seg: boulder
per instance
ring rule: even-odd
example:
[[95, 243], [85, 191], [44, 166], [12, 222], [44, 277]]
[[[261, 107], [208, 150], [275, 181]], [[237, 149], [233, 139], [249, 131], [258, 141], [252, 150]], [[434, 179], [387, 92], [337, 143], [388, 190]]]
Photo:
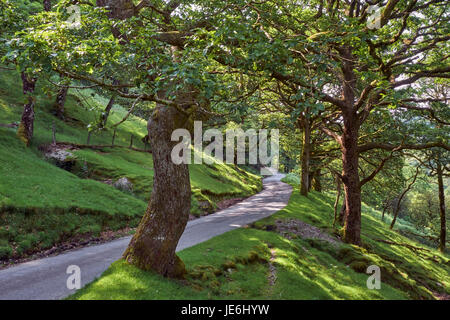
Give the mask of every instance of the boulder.
[[128, 178], [124, 177], [116, 181], [113, 185], [118, 190], [131, 193], [133, 190], [133, 185], [131, 181]]
[[52, 161], [55, 165], [65, 170], [70, 171], [75, 164], [75, 160], [76, 158], [74, 154], [66, 150], [67, 149], [63, 146], [57, 146], [53, 145], [45, 149], [44, 154], [45, 158]]

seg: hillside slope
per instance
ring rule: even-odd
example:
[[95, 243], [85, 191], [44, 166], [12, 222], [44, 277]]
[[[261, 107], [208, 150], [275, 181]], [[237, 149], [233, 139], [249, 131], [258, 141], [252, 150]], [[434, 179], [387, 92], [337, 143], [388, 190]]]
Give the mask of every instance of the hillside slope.
[[[43, 94], [43, 87], [37, 86], [35, 132], [31, 146], [27, 149], [16, 135], [16, 128], [0, 127], [0, 264], [11, 258], [19, 258], [39, 251], [53, 248], [56, 244], [86, 241], [120, 229], [126, 233], [138, 224], [146, 208], [151, 190], [153, 177], [152, 158], [150, 153], [127, 149], [132, 134], [135, 138], [134, 145], [138, 150], [146, 148], [140, 139], [146, 135], [146, 120], [133, 116], [117, 129], [114, 147], [93, 148], [85, 146], [88, 132], [87, 126], [95, 121], [107, 103], [107, 99], [90, 90], [70, 90], [65, 108], [65, 121], [61, 121], [52, 114], [54, 98]], [[199, 165], [190, 166], [191, 180], [193, 192], [191, 214], [200, 215], [214, 211], [218, 202], [224, 199], [246, 197], [259, 191], [262, 185], [259, 177], [242, 169], [218, 163], [209, 166]], [[24, 100], [20, 85], [20, 77], [14, 72], [0, 70], [0, 124], [19, 123]], [[78, 145], [67, 150], [71, 155], [63, 166], [45, 158], [42, 153], [52, 142], [52, 127], [56, 128], [56, 141]], [[111, 145], [113, 133], [110, 129], [92, 133], [91, 145]], [[121, 120], [127, 112], [122, 106], [115, 105], [109, 121], [115, 123]], [[131, 189], [120, 191], [111, 185], [124, 177], [131, 183]]]
[[[364, 248], [343, 244], [339, 239], [339, 230], [331, 228], [333, 213], [333, 197], [313, 192], [308, 199], [300, 195], [297, 189], [292, 195], [288, 206], [274, 215], [250, 226], [226, 233], [194, 247], [183, 250], [179, 254], [186, 264], [189, 272], [186, 280], [180, 281], [166, 279], [156, 274], [142, 271], [120, 260], [116, 262], [98, 279], [76, 293], [71, 299], [314, 299], [434, 299], [448, 296], [450, 292], [450, 258], [430, 248], [423, 247], [391, 230], [384, 224], [372, 216], [373, 210], [364, 206], [363, 221], [363, 234]], [[366, 287], [369, 275], [365, 272], [369, 265], [378, 265], [381, 270], [381, 290], [370, 290]], [[398, 245], [390, 245], [378, 239], [394, 242]]]

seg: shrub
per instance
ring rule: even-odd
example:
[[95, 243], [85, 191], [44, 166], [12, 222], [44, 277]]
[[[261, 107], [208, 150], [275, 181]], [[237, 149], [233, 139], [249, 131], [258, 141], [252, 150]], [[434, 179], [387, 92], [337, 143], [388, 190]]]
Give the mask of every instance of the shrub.
[[12, 254], [13, 251], [11, 247], [7, 245], [5, 246], [0, 246], [0, 259], [5, 259], [9, 258]]
[[289, 184], [294, 186], [298, 186], [300, 183], [300, 178], [298, 174], [294, 173], [290, 173], [286, 175], [281, 181]]

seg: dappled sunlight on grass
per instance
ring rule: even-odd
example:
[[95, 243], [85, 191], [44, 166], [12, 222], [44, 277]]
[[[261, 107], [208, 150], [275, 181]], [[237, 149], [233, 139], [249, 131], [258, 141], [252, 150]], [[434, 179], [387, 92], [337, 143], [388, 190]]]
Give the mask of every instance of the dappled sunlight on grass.
[[[264, 231], [264, 226], [271, 225], [278, 219], [298, 219], [329, 230], [332, 222], [332, 197], [312, 193], [311, 197], [306, 198], [294, 193], [291, 198], [288, 206], [274, 215], [255, 223], [255, 228], [237, 229], [180, 252], [180, 256], [196, 278], [189, 278], [181, 292], [194, 287], [211, 299], [385, 299], [432, 298], [431, 291], [449, 290], [449, 259], [430, 248], [418, 254], [405, 247], [389, 245], [375, 240], [378, 238], [389, 239], [402, 243], [418, 244], [392, 231], [383, 223], [370, 215], [363, 214], [363, 232], [364, 248], [339, 243], [334, 245], [320, 239], [305, 239], [298, 237], [287, 239], [275, 232]], [[365, 269], [370, 265], [378, 265], [381, 269], [381, 290], [369, 290], [366, 284], [368, 276]], [[87, 298], [93, 292], [104, 290], [96, 287], [81, 290], [77, 297]], [[272, 287], [268, 280], [275, 271], [276, 279]], [[119, 265], [117, 271], [111, 270], [112, 275], [125, 267]], [[166, 290], [167, 283], [160, 284], [160, 288]], [[161, 293], [158, 298], [168, 296]], [[128, 292], [125, 297], [135, 294]], [[179, 296], [175, 293], [170, 298]], [[269, 264], [275, 268], [269, 269]], [[133, 277], [142, 275], [134, 274]]]
[[[328, 253], [329, 247], [324, 251], [319, 250], [325, 244], [312, 242], [302, 239], [288, 240], [273, 232], [251, 229], [238, 229], [214, 238], [206, 242], [180, 252], [180, 256], [185, 262], [191, 271], [223, 268], [224, 265], [229, 266], [231, 271], [219, 272], [223, 275], [215, 276], [211, 273], [202, 280], [192, 280], [181, 291], [196, 287], [209, 298], [216, 299], [226, 298], [247, 299], [402, 299], [406, 298], [405, 294], [383, 283], [381, 291], [368, 290], [366, 286], [367, 275], [357, 273]], [[276, 280], [273, 288], [269, 289], [268, 277], [269, 273], [267, 265], [272, 253], [274, 257], [273, 262], [276, 270]], [[95, 287], [83, 289], [76, 297], [86, 298], [90, 297], [90, 292], [100, 292], [100, 283], [96, 282]], [[239, 257], [246, 257], [252, 252], [256, 252], [267, 262], [251, 263]], [[160, 293], [157, 298], [161, 299], [167, 295]], [[161, 284], [160, 288], [166, 290], [166, 284]], [[269, 254], [268, 244], [273, 248]], [[135, 294], [129, 291], [127, 297]], [[175, 294], [169, 298], [176, 298]], [[118, 272], [125, 267], [121, 266]], [[121, 292], [129, 290], [125, 288]], [[144, 275], [149, 276], [149, 272]], [[142, 277], [136, 274], [134, 276]]]
[[178, 281], [166, 279], [156, 274], [145, 272], [127, 264], [122, 259], [113, 264], [107, 272], [100, 279], [89, 285], [87, 288], [91, 288], [90, 293], [80, 296], [80, 299], [86, 300], [109, 299], [129, 300], [132, 299], [138, 300], [165, 299], [182, 299], [188, 295], [191, 299], [201, 299], [206, 298], [205, 293], [198, 292], [191, 288], [184, 285]]

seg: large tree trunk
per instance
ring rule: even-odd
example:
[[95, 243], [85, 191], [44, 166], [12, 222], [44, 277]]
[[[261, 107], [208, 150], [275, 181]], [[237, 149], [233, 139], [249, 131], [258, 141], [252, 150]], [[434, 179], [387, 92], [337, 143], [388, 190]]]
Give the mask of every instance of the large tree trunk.
[[[164, 106], [158, 104], [148, 124], [149, 139], [152, 144], [154, 171], [153, 189], [147, 210], [138, 226], [137, 230], [123, 256], [126, 261], [144, 270], [151, 270], [168, 277], [182, 277], [186, 273], [184, 263], [174, 254], [179, 240], [186, 227], [190, 211], [191, 193], [188, 164], [175, 165], [171, 158], [171, 152], [177, 143], [170, 140], [174, 129], [185, 128], [188, 119], [185, 114], [172, 107]], [[124, 20], [135, 15], [137, 11], [132, 0], [96, 0], [97, 6], [109, 8], [109, 18]], [[112, 27], [112, 34], [123, 43], [128, 41], [126, 35], [121, 34], [119, 29]], [[186, 100], [180, 93], [178, 102], [183, 102], [187, 105], [192, 105], [190, 100]], [[166, 98], [162, 92], [162, 98]]]
[[357, 245], [361, 245], [361, 239], [360, 235], [361, 229], [361, 192], [358, 168], [358, 163], [359, 157], [357, 147], [357, 143], [359, 127], [359, 123], [355, 113], [349, 112], [344, 114], [344, 124], [341, 147], [342, 147], [343, 170], [342, 179], [344, 184], [346, 212], [345, 211], [344, 240], [345, 242]]
[[27, 102], [24, 106], [20, 124], [17, 133], [20, 139], [28, 146], [32, 140], [34, 129], [34, 119], [35, 115], [34, 110], [34, 98], [30, 95], [34, 92], [37, 79], [30, 77], [23, 72], [21, 75], [23, 87], [23, 92], [27, 97]]
[[301, 195], [306, 196], [308, 195], [309, 187], [309, 169], [310, 161], [311, 145], [310, 147], [311, 132], [310, 125], [308, 120], [305, 116], [299, 121], [301, 121], [303, 132], [303, 140], [301, 160], [301, 180], [300, 191]]
[[443, 252], [445, 251], [446, 243], [446, 219], [445, 198], [443, 180], [443, 173], [442, 166], [440, 162], [438, 162], [437, 171], [438, 182], [439, 198], [440, 220], [440, 238], [439, 249], [442, 253]]
[[186, 117], [174, 108], [158, 105], [149, 123], [148, 127], [150, 140], [153, 147], [154, 181], [152, 193], [148, 208], [136, 232], [124, 254], [124, 259], [130, 263], [144, 270], [152, 270], [167, 277], [182, 277], [185, 272], [184, 263], [176, 256], [175, 251], [179, 240], [186, 226], [190, 210], [191, 191], [188, 164], [175, 165], [171, 159], [171, 152], [176, 143], [171, 141], [171, 133], [178, 128], [183, 128], [186, 122]]

